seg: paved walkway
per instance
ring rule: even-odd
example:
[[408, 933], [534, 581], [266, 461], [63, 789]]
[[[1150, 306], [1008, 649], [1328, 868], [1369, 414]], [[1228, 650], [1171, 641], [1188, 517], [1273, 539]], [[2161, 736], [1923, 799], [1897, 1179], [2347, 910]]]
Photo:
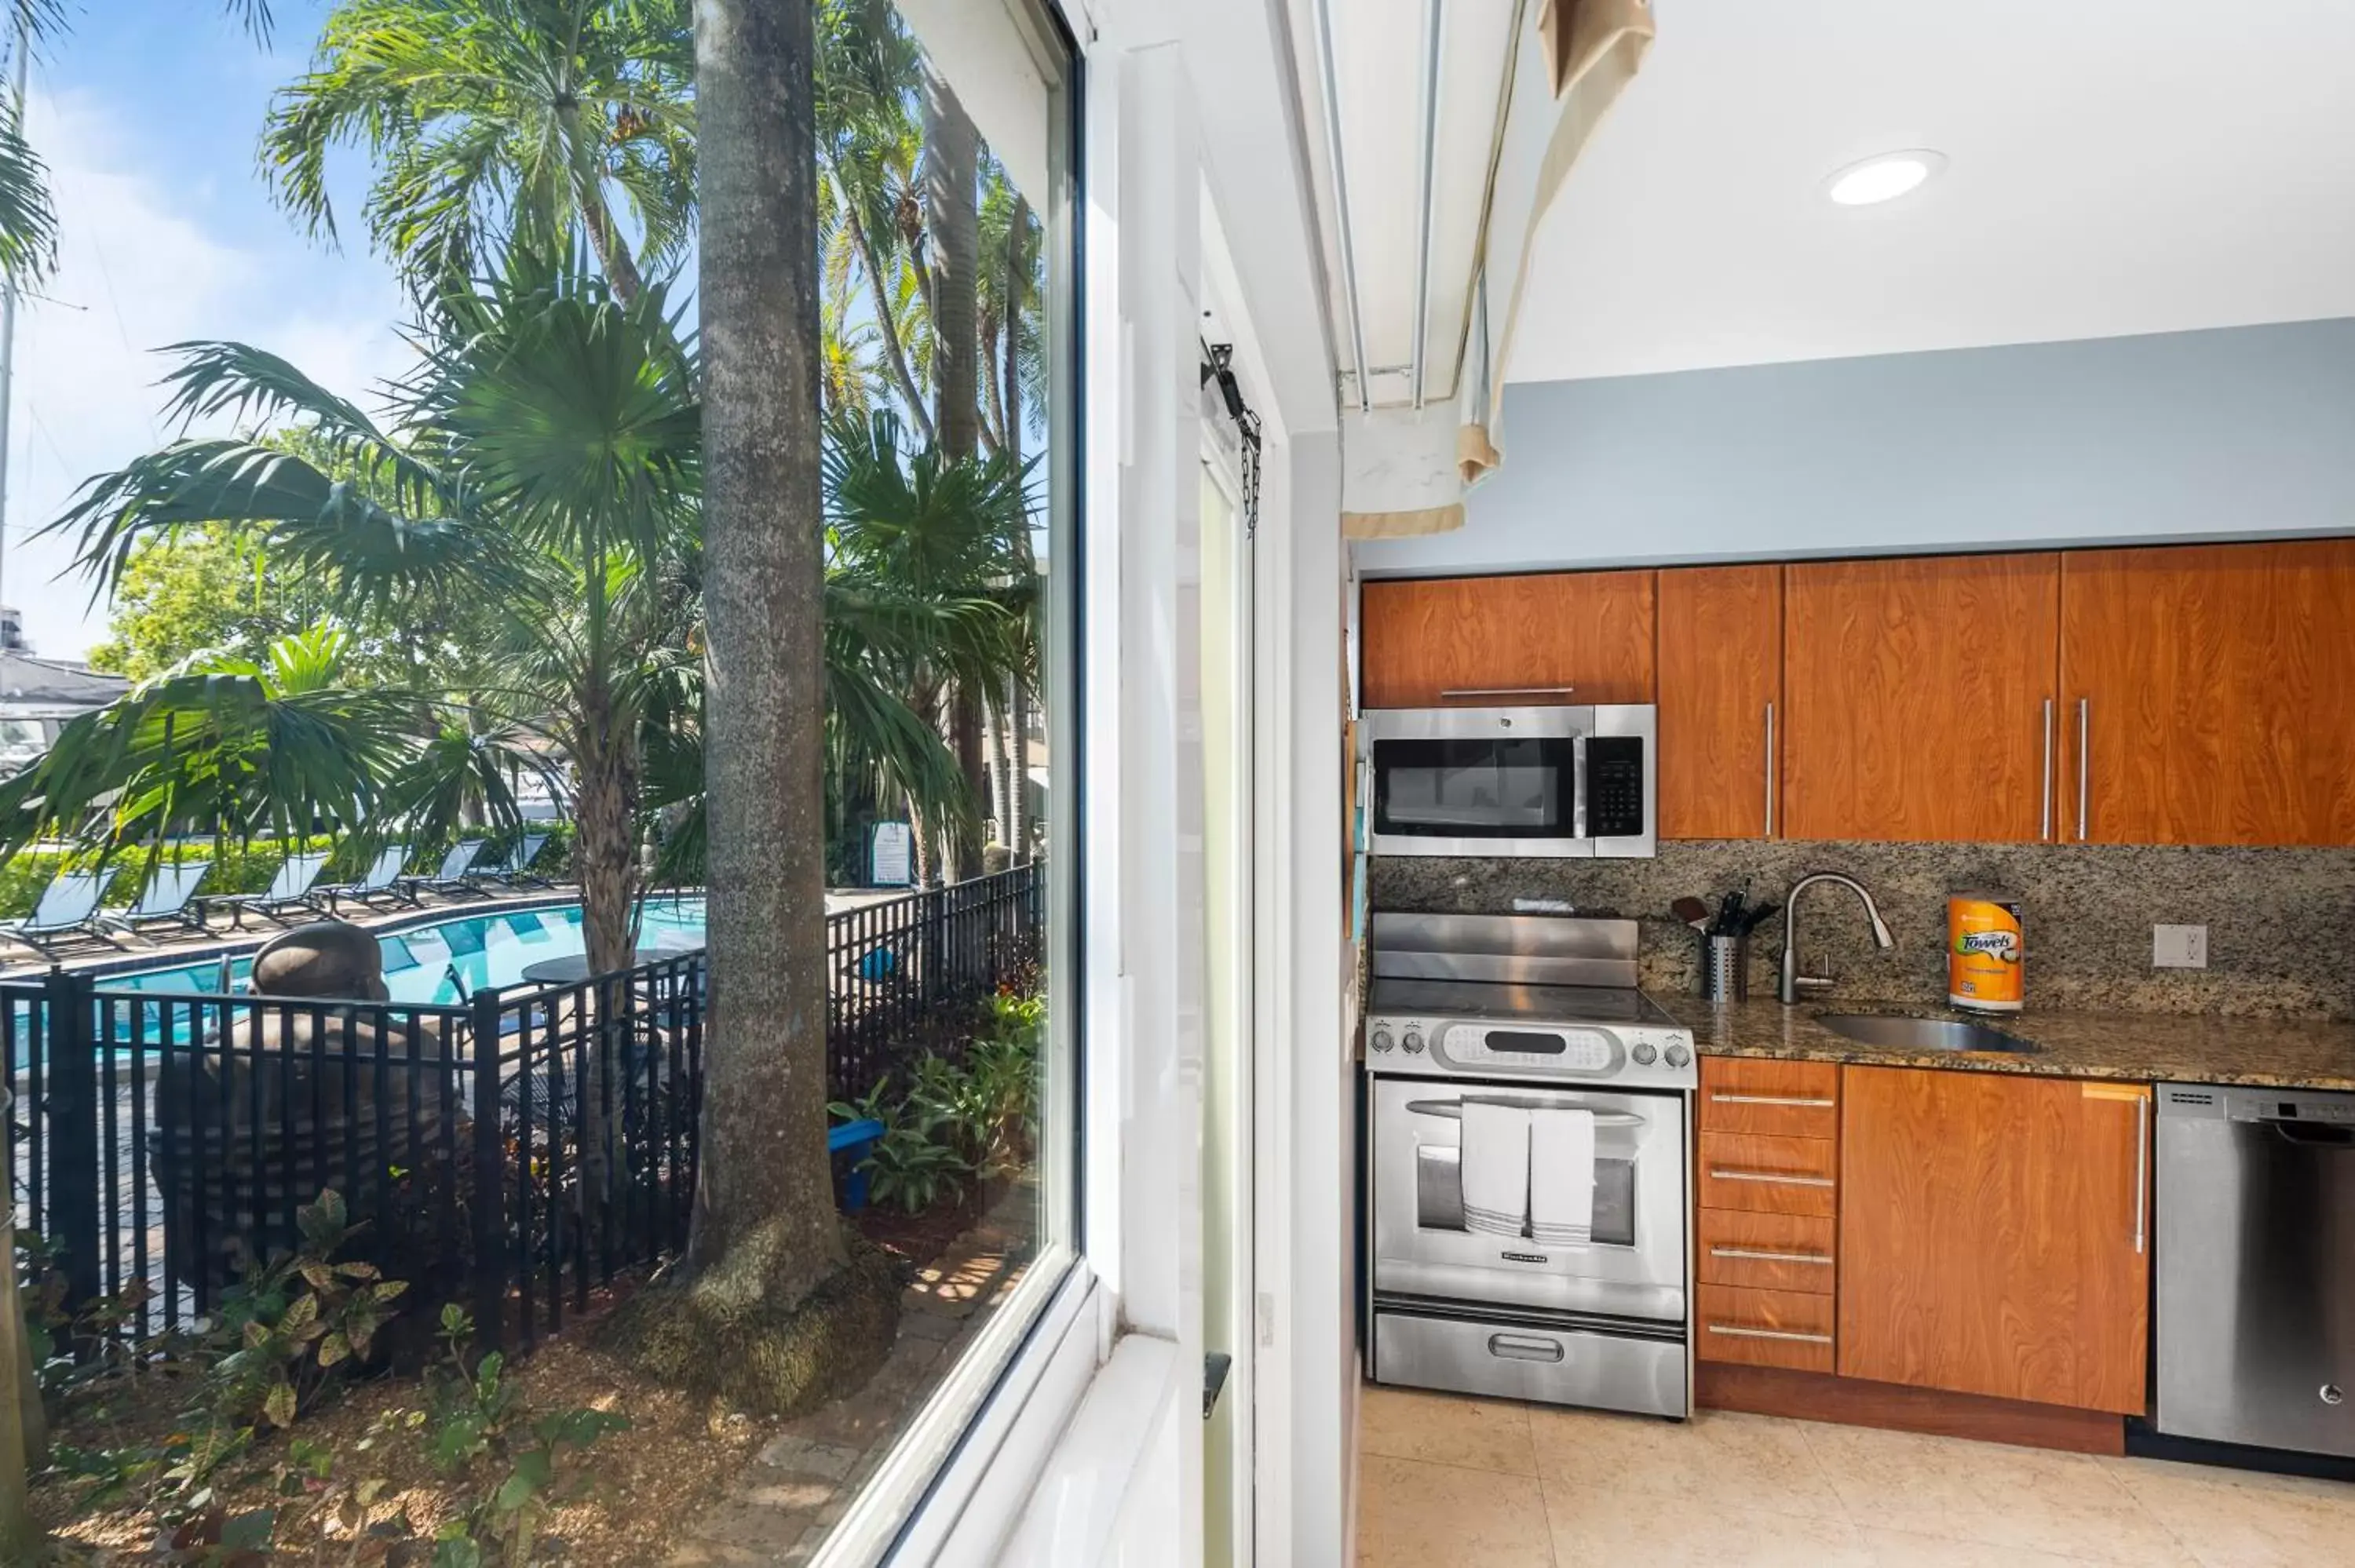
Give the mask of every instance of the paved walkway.
[[993, 1313], [1018, 1284], [1034, 1250], [1039, 1193], [1034, 1182], [1015, 1182], [983, 1219], [906, 1287], [897, 1340], [882, 1366], [861, 1391], [784, 1425], [724, 1499], [694, 1524], [669, 1561], [670, 1568], [758, 1568], [806, 1563]]

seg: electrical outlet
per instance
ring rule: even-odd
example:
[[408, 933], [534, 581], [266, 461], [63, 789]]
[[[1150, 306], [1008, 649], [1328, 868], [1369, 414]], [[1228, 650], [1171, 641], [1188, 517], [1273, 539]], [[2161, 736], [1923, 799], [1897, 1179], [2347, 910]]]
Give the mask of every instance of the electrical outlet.
[[2203, 969], [2208, 967], [2208, 928], [2203, 925], [2181, 925], [2158, 924], [2154, 926], [2153, 961], [2154, 968], [2166, 968]]

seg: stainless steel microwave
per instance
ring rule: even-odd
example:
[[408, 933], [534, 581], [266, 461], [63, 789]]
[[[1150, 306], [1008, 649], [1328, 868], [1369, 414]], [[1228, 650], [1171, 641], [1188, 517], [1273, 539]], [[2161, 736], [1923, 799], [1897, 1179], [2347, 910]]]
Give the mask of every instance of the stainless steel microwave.
[[1647, 858], [1656, 853], [1656, 709], [1650, 705], [1370, 710], [1363, 715], [1361, 730], [1371, 778], [1370, 849], [1374, 854]]

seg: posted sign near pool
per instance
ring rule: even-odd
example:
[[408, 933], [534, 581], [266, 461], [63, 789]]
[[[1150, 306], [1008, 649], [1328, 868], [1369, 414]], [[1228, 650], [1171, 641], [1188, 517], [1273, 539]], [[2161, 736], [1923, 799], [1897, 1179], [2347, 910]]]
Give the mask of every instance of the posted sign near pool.
[[879, 886], [906, 886], [913, 884], [913, 843], [911, 824], [900, 821], [882, 821], [872, 825], [870, 839], [870, 884]]

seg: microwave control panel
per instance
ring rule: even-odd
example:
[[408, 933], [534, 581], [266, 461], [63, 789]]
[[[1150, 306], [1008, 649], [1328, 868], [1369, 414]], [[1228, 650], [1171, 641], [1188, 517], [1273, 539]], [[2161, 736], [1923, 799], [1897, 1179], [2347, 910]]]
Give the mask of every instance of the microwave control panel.
[[1636, 837], [1645, 833], [1645, 740], [1636, 736], [1597, 736], [1587, 741], [1587, 769], [1586, 832], [1593, 838]]

